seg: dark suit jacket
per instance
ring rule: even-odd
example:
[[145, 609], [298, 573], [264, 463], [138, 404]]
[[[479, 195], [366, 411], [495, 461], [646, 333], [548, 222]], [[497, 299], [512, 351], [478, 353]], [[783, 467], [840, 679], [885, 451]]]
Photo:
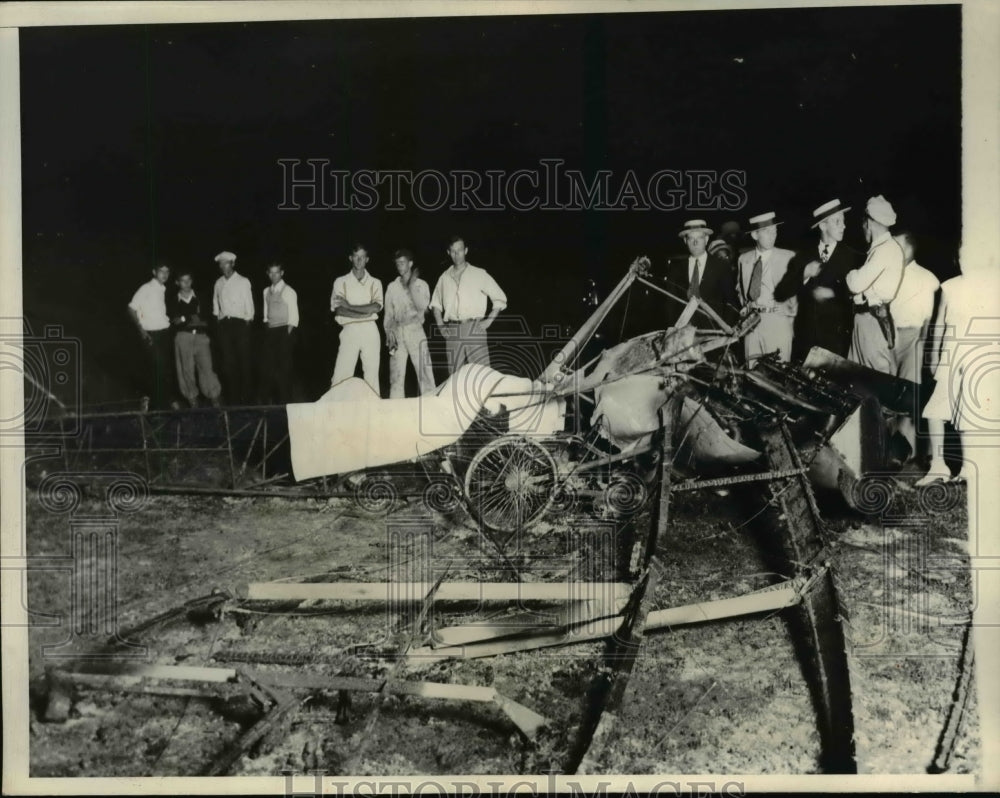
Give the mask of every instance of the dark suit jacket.
[[[846, 285], [845, 277], [848, 272], [861, 266], [864, 256], [842, 243], [838, 243], [831, 256], [818, 275], [804, 285], [802, 280], [805, 267], [809, 262], [819, 259], [817, 248], [812, 248], [798, 253], [791, 261], [784, 277], [775, 288], [775, 298], [778, 302], [796, 295], [799, 301], [794, 330], [792, 358], [797, 361], [804, 360], [811, 347], [818, 346], [845, 357], [849, 351], [853, 327], [853, 312], [851, 294]], [[834, 290], [834, 298], [818, 302], [813, 295], [813, 288], [824, 287]]]
[[[739, 317], [739, 309], [734, 272], [727, 260], [708, 254], [700, 284], [700, 295], [728, 324], [735, 324]], [[664, 281], [666, 289], [682, 299], [686, 299], [689, 285], [688, 270], [689, 256], [678, 256], [668, 261]], [[709, 317], [702, 313], [696, 313], [692, 320], [694, 326], [705, 329], [719, 329]], [[683, 310], [683, 305], [671, 301], [667, 316], [667, 324], [672, 325]]]

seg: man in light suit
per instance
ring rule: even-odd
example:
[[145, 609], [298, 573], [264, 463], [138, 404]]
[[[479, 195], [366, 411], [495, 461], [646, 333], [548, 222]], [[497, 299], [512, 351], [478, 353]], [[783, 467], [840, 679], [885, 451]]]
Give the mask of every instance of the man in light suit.
[[744, 336], [746, 362], [751, 363], [755, 358], [777, 351], [782, 361], [790, 361], [794, 321], [797, 309], [797, 301], [795, 296], [780, 302], [775, 299], [774, 292], [786, 273], [794, 253], [790, 250], [775, 247], [779, 222], [773, 211], [750, 218], [750, 234], [755, 243], [755, 248], [739, 256], [737, 276], [737, 289], [743, 315], [759, 313], [760, 323]]
[[[715, 311], [728, 324], [736, 323], [739, 306], [735, 291], [733, 271], [730, 265], [725, 259], [707, 252], [706, 248], [712, 232], [703, 220], [691, 220], [685, 223], [680, 235], [687, 246], [690, 256], [671, 259], [668, 263], [664, 281], [668, 290], [677, 297], [689, 299], [694, 296], [698, 296]], [[718, 330], [718, 325], [704, 313], [696, 313], [691, 322], [700, 328]], [[667, 324], [672, 325], [684, 308], [679, 304], [671, 303], [668, 311]]]
[[863, 259], [860, 253], [843, 243], [845, 228], [845, 213], [851, 209], [836, 199], [823, 204], [814, 210], [812, 228], [818, 229], [819, 239], [817, 246], [798, 253], [791, 261], [784, 277], [774, 290], [775, 301], [785, 301], [793, 297], [798, 297], [798, 309], [794, 325], [793, 356], [794, 361], [803, 361], [814, 345], [846, 358], [850, 347], [853, 324], [853, 312], [850, 293], [845, 282], [846, 274], [861, 265]]

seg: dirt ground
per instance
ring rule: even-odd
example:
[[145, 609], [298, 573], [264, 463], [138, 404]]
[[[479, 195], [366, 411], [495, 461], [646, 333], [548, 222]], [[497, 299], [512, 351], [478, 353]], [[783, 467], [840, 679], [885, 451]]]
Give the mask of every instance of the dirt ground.
[[[386, 517], [369, 516], [347, 501], [153, 495], [137, 511], [120, 517], [117, 599], [120, 630], [217, 588], [243, 597], [250, 582], [278, 580], [398, 580], [503, 578], [504, 563], [462, 510], [443, 516], [406, 503]], [[963, 488], [953, 485], [933, 496], [899, 489], [879, 517], [865, 519], [842, 509], [827, 513], [838, 544], [833, 562], [847, 616], [858, 762], [862, 773], [925, 773], [932, 760], [957, 681], [962, 624], [972, 602]], [[818, 768], [819, 738], [809, 692], [782, 614], [770, 614], [648, 632], [599, 771], [610, 773], [815, 773]], [[556, 767], [580, 721], [587, 689], [599, 666], [602, 643], [585, 644], [478, 660], [424, 664], [404, 678], [487, 686], [547, 717], [549, 725], [536, 741], [528, 743], [495, 705], [354, 693], [350, 707], [326, 692], [296, 711], [275, 740], [238, 762], [233, 774], [260, 775], [320, 768], [335, 773], [383, 775], [537, 773]], [[202, 699], [78, 690], [66, 722], [44, 722], [43, 709], [45, 659], [40, 648], [65, 639], [65, 629], [32, 628], [30, 666], [33, 682], [30, 758], [32, 776], [196, 775], [239, 735], [243, 726]], [[391, 665], [344, 648], [348, 645], [395, 646], [397, 618], [378, 605], [329, 603], [298, 606], [291, 615], [232, 612], [202, 626], [180, 621], [142, 637], [150, 663], [231, 666], [240, 653], [279, 652], [312, 673], [384, 677]], [[662, 565], [654, 608], [737, 595], [773, 582], [736, 503], [705, 490], [678, 495], [672, 506], [672, 524], [657, 553]], [[520, 543], [535, 554], [525, 578], [543, 581], [579, 577], [586, 550], [601, 534], [582, 515], [553, 512]], [[70, 518], [47, 511], [30, 492], [26, 512], [28, 550], [33, 556], [70, 554]], [[38, 571], [30, 575], [28, 599], [32, 611], [66, 614], [71, 581], [66, 573]], [[951, 772], [976, 772], [981, 758], [974, 696], [951, 762]], [[435, 624], [505, 614], [504, 606], [450, 606]], [[87, 498], [76, 515], [101, 513], [97, 499]]]

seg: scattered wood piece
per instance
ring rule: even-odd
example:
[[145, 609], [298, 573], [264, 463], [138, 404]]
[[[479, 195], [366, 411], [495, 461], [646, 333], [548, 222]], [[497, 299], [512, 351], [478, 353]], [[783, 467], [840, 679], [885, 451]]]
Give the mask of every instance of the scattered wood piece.
[[[516, 583], [478, 582], [442, 582], [433, 600], [510, 601], [567, 601], [627, 599], [635, 586], [619, 582], [538, 582]], [[310, 583], [267, 582], [249, 584], [248, 598], [255, 600], [320, 600], [422, 602], [433, 587], [433, 583], [379, 582], [344, 582]]]
[[[555, 627], [536, 628], [523, 636], [515, 637], [484, 637], [477, 640], [466, 634], [470, 627], [462, 627], [461, 633], [469, 639], [465, 644], [440, 647], [425, 646], [412, 649], [407, 658], [411, 664], [428, 663], [450, 658], [467, 659], [497, 656], [509, 653], [588, 642], [611, 636], [617, 632], [623, 619], [617, 612], [589, 618], [578, 623]], [[762, 612], [775, 611], [799, 604], [804, 581], [796, 579], [741, 596], [693, 604], [650, 612], [646, 621], [647, 631]]]
[[294, 673], [265, 673], [253, 672], [256, 680], [287, 690], [331, 690], [403, 695], [434, 699], [466, 701], [495, 704], [530, 740], [548, 721], [544, 716], [517, 702], [500, 694], [492, 687], [419, 681], [387, 680]]
[[111, 663], [94, 662], [86, 665], [76, 671], [59, 671], [60, 676], [72, 680], [84, 680], [89, 676], [103, 676], [122, 684], [134, 684], [144, 679], [167, 679], [183, 681], [222, 683], [234, 680], [238, 673], [233, 669], [210, 667], [166, 665], [132, 664], [115, 662]]
[[495, 620], [440, 627], [433, 630], [431, 643], [433, 647], [455, 646], [481, 642], [492, 639], [558, 631], [568, 626], [586, 622], [594, 618], [617, 614], [625, 604], [624, 600], [618, 600], [612, 610], [606, 610], [603, 602], [591, 601], [573, 601], [554, 613], [518, 613]]
[[660, 629], [669, 627], [722, 619], [761, 612], [776, 611], [799, 603], [800, 597], [801, 580], [790, 580], [777, 587], [770, 587], [737, 597], [716, 600], [649, 612], [646, 626], [647, 630]]

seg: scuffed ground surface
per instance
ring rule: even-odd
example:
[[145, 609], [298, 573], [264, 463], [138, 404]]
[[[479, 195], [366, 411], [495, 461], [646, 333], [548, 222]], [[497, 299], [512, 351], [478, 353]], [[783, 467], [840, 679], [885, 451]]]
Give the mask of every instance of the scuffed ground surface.
[[[860, 521], [841, 514], [830, 523], [839, 540], [834, 562], [848, 615], [859, 765], [865, 773], [923, 773], [930, 764], [957, 676], [961, 620], [971, 604], [963, 489], [949, 486], [958, 495], [929, 502], [912, 492], [899, 492], [878, 517]], [[365, 581], [385, 579], [388, 561], [397, 562], [396, 578], [426, 579], [420, 569], [407, 571], [407, 542], [400, 544], [399, 527], [431, 529], [433, 563], [454, 562], [447, 578], [503, 578], [492, 544], [481, 539], [462, 512], [443, 518], [409, 505], [387, 518], [368, 517], [344, 502], [154, 496], [136, 513], [122, 517], [120, 533], [119, 625], [130, 625], [217, 587], [244, 596], [248, 582], [295, 578]], [[601, 769], [610, 773], [811, 773], [817, 770], [818, 738], [808, 690], [781, 615], [751, 617], [648, 633]], [[551, 719], [551, 729], [531, 745], [496, 708], [487, 705], [388, 697], [381, 704], [378, 721], [367, 736], [364, 722], [375, 697], [355, 693], [348, 722], [336, 723], [337, 698], [325, 694], [295, 713], [276, 744], [240, 761], [234, 774], [275, 774], [287, 769], [386, 775], [542, 772], [557, 764], [582, 713], [584, 694], [597, 668], [601, 645], [585, 644], [564, 649], [424, 667], [409, 678], [490, 686]], [[194, 775], [240, 734], [240, 724], [222, 718], [202, 700], [81, 691], [66, 723], [43, 723], [34, 702], [29, 757], [32, 776]], [[392, 642], [394, 619], [374, 605], [328, 605], [324, 614], [288, 618], [227, 616], [201, 627], [175, 623], [146, 638], [152, 662], [213, 665], [212, 652], [273, 650], [309, 659], [311, 672], [377, 677], [386, 673], [386, 663], [343, 654], [345, 644]], [[657, 608], [729, 596], [764, 586], [773, 580], [734, 501], [709, 493], [684, 495], [673, 502], [671, 531], [658, 552], [663, 568], [656, 596]], [[538, 525], [523, 544], [544, 559], [534, 561], [528, 579], [580, 578], [581, 517], [563, 514]], [[56, 555], [69, 553], [69, 519], [46, 512], [30, 494], [26, 518], [29, 554]], [[64, 614], [69, 604], [69, 579], [66, 573], [36, 572], [29, 581], [29, 604], [34, 611]], [[952, 763], [952, 772], [976, 772], [979, 766], [978, 722], [973, 699]], [[36, 680], [45, 670], [39, 647], [65, 638], [61, 629], [34, 628], [31, 633], [30, 669]]]

